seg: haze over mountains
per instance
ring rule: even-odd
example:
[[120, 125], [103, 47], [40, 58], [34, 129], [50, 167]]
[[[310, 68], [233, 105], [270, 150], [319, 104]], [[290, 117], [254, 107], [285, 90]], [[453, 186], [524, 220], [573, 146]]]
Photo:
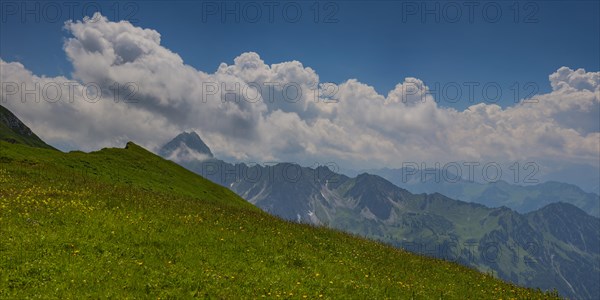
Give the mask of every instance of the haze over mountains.
[[[575, 205], [590, 209], [598, 196], [587, 194], [574, 186], [556, 183], [546, 183], [531, 187], [522, 187], [500, 183], [485, 185], [462, 183], [456, 190], [472, 196], [468, 200], [489, 205], [505, 205], [527, 214], [521, 214], [505, 207], [489, 208], [483, 205], [455, 200], [439, 193], [429, 194], [414, 194], [379, 176], [363, 173], [353, 178], [333, 172], [327, 167], [310, 168], [288, 163], [282, 163], [271, 166], [232, 164], [213, 158], [202, 160], [185, 160], [178, 163], [216, 183], [226, 186], [251, 203], [270, 213], [289, 220], [314, 224], [322, 224], [383, 241], [412, 251], [455, 261], [486, 271], [492, 271], [501, 278], [527, 286], [545, 288], [557, 287], [561, 295], [577, 298], [597, 298], [600, 294], [597, 283], [600, 278], [600, 221]], [[174, 152], [173, 148], [197, 152], [192, 156], [207, 157], [213, 155], [196, 134], [184, 133], [168, 143], [164, 153]], [[554, 195], [555, 187], [562, 191]]]
[[523, 186], [500, 180], [493, 182], [478, 182], [466, 180], [454, 175], [434, 177], [435, 173], [444, 174], [443, 170], [433, 170], [426, 174], [420, 170], [414, 169], [373, 169], [365, 172], [381, 176], [398, 186], [409, 190], [415, 193], [440, 193], [452, 198], [470, 202], [479, 203], [489, 207], [498, 207], [505, 206], [522, 213], [527, 213], [541, 208], [551, 203], [562, 202], [573, 204], [593, 216], [600, 217], [600, 198], [598, 194], [585, 192], [576, 185], [552, 181]]

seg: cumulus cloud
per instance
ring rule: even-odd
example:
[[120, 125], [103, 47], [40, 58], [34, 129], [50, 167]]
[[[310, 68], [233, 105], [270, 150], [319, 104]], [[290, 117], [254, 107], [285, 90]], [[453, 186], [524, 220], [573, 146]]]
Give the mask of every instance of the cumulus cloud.
[[[214, 73], [206, 73], [186, 64], [180, 56], [161, 45], [161, 35], [154, 30], [136, 27], [126, 21], [112, 22], [97, 14], [93, 19], [66, 23], [65, 27], [72, 36], [65, 41], [64, 50], [75, 68], [71, 78], [36, 76], [19, 63], [0, 61], [3, 86], [2, 102], [26, 121], [43, 138], [53, 144], [73, 143], [84, 151], [110, 146], [123, 146], [125, 141], [132, 140], [154, 150], [160, 145], [184, 130], [197, 130], [217, 156], [252, 161], [334, 162], [356, 168], [388, 166], [399, 167], [404, 162], [494, 161], [507, 162], [516, 160], [543, 161], [549, 164], [566, 161], [598, 167], [600, 151], [600, 131], [598, 121], [600, 98], [599, 72], [561, 68], [549, 76], [552, 92], [534, 96], [537, 103], [524, 102], [505, 108], [492, 104], [478, 103], [463, 111], [438, 106], [422, 80], [408, 77], [386, 95], [379, 94], [371, 87], [352, 78], [338, 85], [320, 82], [317, 72], [297, 61], [266, 64], [257, 53], [243, 53], [230, 64], [222, 63]], [[62, 94], [60, 101], [35, 101], [25, 98], [9, 83], [46, 85], [53, 82], [60, 86]], [[96, 86], [102, 96], [92, 101], [93, 91]], [[67, 98], [70, 89], [74, 90], [73, 99]]]
[[186, 144], [181, 143], [177, 148], [168, 155], [167, 159], [180, 163], [187, 162], [199, 161], [203, 161], [213, 158], [207, 154], [204, 154], [190, 148]]

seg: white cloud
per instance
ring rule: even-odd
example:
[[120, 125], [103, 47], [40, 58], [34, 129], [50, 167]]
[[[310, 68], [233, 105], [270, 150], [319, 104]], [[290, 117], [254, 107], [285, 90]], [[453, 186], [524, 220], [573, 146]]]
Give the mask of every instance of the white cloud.
[[167, 159], [177, 162], [183, 163], [184, 162], [203, 161], [213, 158], [207, 154], [204, 154], [190, 148], [182, 142], [179, 146], [168, 155]]
[[[269, 160], [292, 161], [308, 164], [312, 162], [334, 162], [357, 168], [388, 166], [399, 167], [402, 162], [496, 161], [507, 162], [514, 160], [543, 161], [548, 164], [566, 161], [598, 167], [600, 151], [600, 134], [598, 119], [600, 96], [599, 72], [590, 72], [563, 67], [549, 76], [552, 92], [534, 96], [538, 103], [521, 103], [507, 108], [480, 103], [462, 111], [438, 106], [421, 80], [408, 77], [386, 96], [378, 94], [372, 87], [352, 79], [337, 85], [322, 85], [317, 89], [319, 77], [316, 71], [296, 61], [268, 65], [255, 53], [243, 53], [230, 65], [222, 63], [214, 74], [205, 73], [185, 64], [182, 58], [160, 44], [160, 34], [153, 30], [136, 27], [127, 22], [110, 22], [105, 17], [95, 16], [93, 21], [68, 22], [64, 27], [73, 35], [65, 43], [65, 52], [75, 68], [71, 78], [36, 76], [19, 63], [1, 61], [2, 81], [19, 83], [78, 82], [73, 102], [67, 99], [67, 87], [63, 87], [63, 98], [58, 103], [21, 101], [21, 94], [3, 95], [5, 105], [19, 115], [44, 139], [55, 144], [71, 141], [81, 149], [90, 150], [108, 146], [123, 146], [125, 141], [132, 140], [152, 149], [185, 130], [197, 130], [218, 157], [233, 157], [243, 160], [260, 162]], [[129, 81], [137, 87], [134, 102], [114, 101], [114, 84], [126, 85]], [[82, 94], [83, 85], [94, 82], [102, 88], [103, 98], [91, 104]], [[236, 95], [227, 95], [224, 103], [219, 94], [207, 93], [209, 88], [233, 89], [239, 84]], [[330, 91], [335, 91], [336, 103], [323, 103]]]

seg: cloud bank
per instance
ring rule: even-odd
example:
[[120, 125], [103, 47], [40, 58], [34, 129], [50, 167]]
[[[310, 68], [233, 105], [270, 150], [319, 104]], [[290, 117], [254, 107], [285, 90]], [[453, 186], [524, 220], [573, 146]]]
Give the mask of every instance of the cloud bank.
[[[292, 161], [305, 164], [332, 162], [352, 168], [399, 167], [404, 162], [497, 161], [541, 161], [549, 167], [566, 162], [598, 168], [600, 151], [599, 109], [600, 105], [600, 73], [562, 67], [548, 77], [553, 91], [533, 96], [538, 103], [527, 101], [505, 108], [492, 104], [478, 103], [463, 111], [438, 106], [422, 80], [407, 78], [386, 95], [378, 94], [374, 88], [352, 78], [338, 85], [321, 83], [317, 72], [297, 61], [267, 65], [257, 53], [242, 53], [230, 64], [222, 63], [214, 73], [206, 73], [186, 64], [180, 56], [161, 45], [161, 37], [158, 31], [136, 27], [126, 21], [112, 22], [99, 14], [90, 19], [66, 23], [65, 28], [72, 36], [65, 41], [64, 49], [74, 68], [71, 78], [36, 76], [20, 63], [1, 61], [2, 103], [21, 117], [37, 133], [52, 145], [66, 145], [88, 151], [111, 146], [122, 147], [129, 139], [153, 150], [184, 130], [196, 130], [217, 156], [255, 162]], [[37, 97], [24, 91], [39, 85]]]

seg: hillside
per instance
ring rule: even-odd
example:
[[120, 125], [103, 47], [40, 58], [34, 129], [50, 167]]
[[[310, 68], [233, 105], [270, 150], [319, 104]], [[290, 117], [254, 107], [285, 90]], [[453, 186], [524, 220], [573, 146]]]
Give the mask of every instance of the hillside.
[[545, 298], [541, 292], [515, 286], [457, 264], [416, 255], [378, 243], [328, 229], [287, 222], [262, 212], [227, 189], [212, 183], [131, 143], [124, 149], [105, 149], [87, 154], [80, 152], [64, 153], [0, 141], [0, 284], [0, 298], [51, 297], [63, 298], [188, 297], [243, 298], [261, 296], [295, 298], [400, 298], [431, 299]]
[[43, 141], [36, 135], [11, 112], [0, 104], [0, 141], [5, 141], [11, 143], [16, 143], [28, 145], [34, 147], [54, 149]]
[[291, 221], [324, 225], [384, 242], [410, 251], [461, 263], [521, 285], [545, 289], [557, 288], [561, 295], [577, 299], [595, 299], [600, 293], [597, 283], [600, 278], [600, 255], [597, 248], [600, 243], [600, 221], [574, 206], [566, 203], [556, 203], [549, 206], [565, 213], [546, 213], [547, 209], [536, 210], [535, 218], [515, 212], [505, 207], [491, 208], [478, 204], [455, 200], [440, 194], [413, 194], [378, 176], [365, 173], [353, 178], [338, 174], [323, 166], [315, 169], [287, 163], [268, 166], [238, 164], [234, 165], [215, 159], [200, 161], [186, 161], [181, 164], [203, 176], [230, 189], [251, 203], [272, 214]]

